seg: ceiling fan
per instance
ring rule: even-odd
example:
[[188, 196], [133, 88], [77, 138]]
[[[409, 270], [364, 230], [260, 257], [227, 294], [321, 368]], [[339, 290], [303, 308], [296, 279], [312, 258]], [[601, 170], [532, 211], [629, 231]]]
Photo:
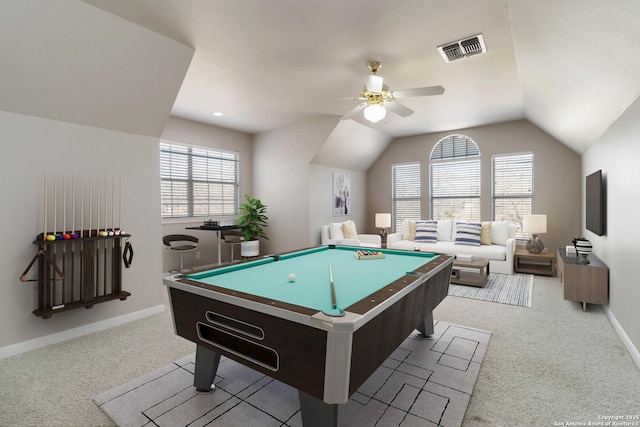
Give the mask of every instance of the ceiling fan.
[[396, 99], [444, 94], [445, 89], [441, 86], [435, 86], [392, 91], [383, 83], [383, 78], [377, 74], [381, 67], [381, 62], [369, 62], [368, 67], [372, 74], [368, 78], [366, 84], [358, 98], [351, 98], [357, 100], [364, 101], [357, 106], [342, 117], [342, 120], [350, 119], [363, 112], [364, 118], [371, 122], [375, 123], [385, 118], [387, 110], [391, 111], [402, 117], [406, 117], [414, 113], [414, 111], [397, 102]]

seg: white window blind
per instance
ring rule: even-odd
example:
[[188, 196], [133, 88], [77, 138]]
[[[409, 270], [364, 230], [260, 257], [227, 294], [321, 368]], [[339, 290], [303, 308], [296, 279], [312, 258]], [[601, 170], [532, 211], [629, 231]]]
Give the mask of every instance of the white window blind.
[[522, 225], [523, 215], [532, 214], [533, 190], [533, 167], [534, 155], [530, 153], [494, 156], [492, 160], [493, 204], [493, 215], [495, 221], [506, 221], [516, 224], [516, 238], [528, 239], [528, 234], [522, 232]]
[[470, 161], [462, 161], [431, 164], [431, 210], [433, 219], [455, 219], [480, 221], [480, 161], [475, 159]]
[[392, 165], [392, 201], [393, 231], [400, 231], [402, 223], [405, 219], [421, 219], [421, 175], [419, 162], [410, 164]]
[[430, 206], [432, 219], [452, 219], [480, 221], [480, 152], [475, 142], [464, 135], [451, 135], [441, 140], [434, 146], [430, 158]]
[[236, 216], [238, 212], [239, 188], [239, 153], [183, 145], [174, 143], [160, 142], [160, 149], [161, 191], [162, 205], [162, 218], [218, 217], [227, 216]]

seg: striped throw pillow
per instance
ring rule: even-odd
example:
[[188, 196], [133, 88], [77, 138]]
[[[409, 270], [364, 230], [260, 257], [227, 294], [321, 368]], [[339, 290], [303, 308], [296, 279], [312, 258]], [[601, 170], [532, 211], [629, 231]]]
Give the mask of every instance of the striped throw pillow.
[[429, 220], [416, 220], [416, 225], [415, 242], [426, 242], [433, 243], [437, 242], [437, 221]]
[[481, 223], [469, 222], [456, 222], [456, 229], [455, 244], [478, 246], [482, 245], [481, 244]]

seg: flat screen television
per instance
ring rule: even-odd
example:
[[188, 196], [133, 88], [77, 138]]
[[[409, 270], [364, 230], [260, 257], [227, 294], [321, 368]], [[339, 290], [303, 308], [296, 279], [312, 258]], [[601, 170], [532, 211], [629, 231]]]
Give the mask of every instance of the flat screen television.
[[606, 200], [605, 187], [603, 179], [602, 170], [599, 170], [586, 177], [586, 202], [585, 206], [586, 216], [586, 228], [599, 236], [605, 235], [606, 215]]

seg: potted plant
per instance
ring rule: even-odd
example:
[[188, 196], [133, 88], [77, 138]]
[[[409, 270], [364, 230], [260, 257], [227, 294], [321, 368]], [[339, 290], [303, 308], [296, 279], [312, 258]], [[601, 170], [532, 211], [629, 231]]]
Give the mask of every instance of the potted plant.
[[245, 203], [240, 204], [239, 209], [239, 221], [238, 219], [239, 228], [244, 237], [245, 241], [241, 245], [241, 255], [247, 257], [259, 255], [259, 237], [269, 240], [263, 228], [268, 227], [266, 212], [267, 208], [259, 199], [251, 198], [248, 194], [244, 194]]

